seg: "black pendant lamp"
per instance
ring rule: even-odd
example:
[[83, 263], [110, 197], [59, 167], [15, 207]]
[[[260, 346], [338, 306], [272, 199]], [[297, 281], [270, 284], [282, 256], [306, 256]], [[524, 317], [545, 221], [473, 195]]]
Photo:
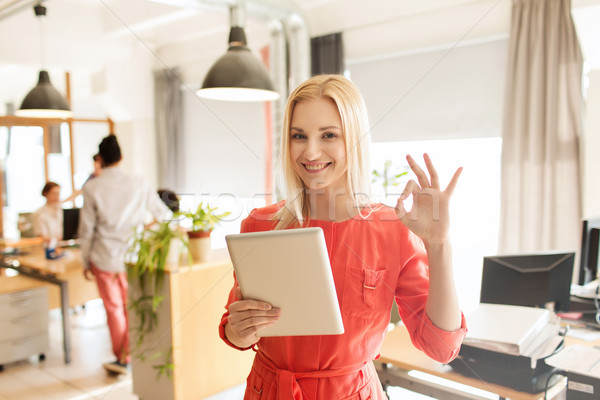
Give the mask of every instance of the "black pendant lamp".
[[261, 61], [253, 55], [248, 48], [241, 15], [243, 11], [242, 4], [237, 4], [230, 7], [231, 27], [229, 37], [229, 47], [226, 53], [213, 64], [205, 78], [201, 89], [196, 92], [198, 96], [210, 99], [232, 101], [268, 101], [278, 99], [279, 95], [275, 90], [267, 70]]
[[[20, 107], [14, 114], [24, 117], [47, 118], [72, 118], [73, 114], [67, 101], [61, 93], [57, 89], [52, 86], [48, 72], [42, 68], [39, 73], [39, 79], [37, 84], [25, 97]], [[38, 3], [34, 8], [35, 15], [40, 19], [46, 15], [46, 7]], [[40, 29], [41, 35], [41, 41], [43, 44], [43, 34]], [[42, 44], [42, 62], [44, 50]]]

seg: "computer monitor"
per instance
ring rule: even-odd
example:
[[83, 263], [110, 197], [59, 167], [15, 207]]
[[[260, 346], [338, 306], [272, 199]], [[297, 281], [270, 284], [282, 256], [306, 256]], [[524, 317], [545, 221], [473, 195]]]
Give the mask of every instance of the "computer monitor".
[[69, 240], [76, 239], [77, 237], [79, 221], [80, 209], [78, 208], [73, 208], [71, 209], [63, 209], [63, 240]]
[[575, 252], [547, 252], [543, 253], [512, 255], [490, 256], [484, 257], [480, 302], [485, 303], [541, 307], [545, 307], [549, 303], [553, 302], [555, 311], [568, 311], [570, 299], [570, 290], [575, 256]]
[[600, 217], [597, 218], [584, 220], [582, 222], [582, 231], [579, 272], [578, 281], [578, 285], [583, 285], [597, 278], [598, 276], [598, 271], [600, 236]]

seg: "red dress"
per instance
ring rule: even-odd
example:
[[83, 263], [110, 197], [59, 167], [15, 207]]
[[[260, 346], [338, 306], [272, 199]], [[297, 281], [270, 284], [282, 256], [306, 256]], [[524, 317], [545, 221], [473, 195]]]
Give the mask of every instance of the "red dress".
[[[345, 399], [349, 400], [386, 399], [372, 362], [376, 358], [386, 333], [393, 301], [397, 301], [400, 315], [410, 334], [413, 344], [435, 360], [445, 363], [456, 357], [466, 331], [464, 316], [459, 330], [448, 332], [434, 326], [424, 311], [428, 293], [428, 272], [427, 257], [421, 240], [399, 221], [392, 207], [379, 206], [343, 222], [313, 220], [305, 226], [323, 228], [345, 330], [343, 335], [271, 337], [262, 338], [254, 348], [257, 352], [252, 369], [248, 377], [244, 399], [307, 399]], [[269, 217], [284, 203], [253, 210], [242, 223], [241, 232], [271, 231], [275, 224]], [[225, 337], [224, 328], [229, 314], [226, 310], [220, 325], [220, 336], [226, 343], [235, 348]], [[236, 300], [232, 287], [226, 307]]]

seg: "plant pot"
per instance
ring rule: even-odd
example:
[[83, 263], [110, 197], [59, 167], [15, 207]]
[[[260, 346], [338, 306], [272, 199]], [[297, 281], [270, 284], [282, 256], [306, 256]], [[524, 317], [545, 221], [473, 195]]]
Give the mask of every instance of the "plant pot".
[[211, 240], [210, 236], [211, 232], [199, 231], [188, 231], [189, 243], [189, 250], [191, 254], [192, 258], [194, 262], [206, 262], [209, 258], [211, 251]]

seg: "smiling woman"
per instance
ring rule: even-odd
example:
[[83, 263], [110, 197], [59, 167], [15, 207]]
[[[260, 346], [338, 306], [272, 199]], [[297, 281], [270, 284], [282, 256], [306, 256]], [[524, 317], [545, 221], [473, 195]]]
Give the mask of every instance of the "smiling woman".
[[[278, 211], [278, 229], [287, 227], [294, 223], [309, 218], [330, 219], [331, 205], [335, 204], [341, 212], [333, 219], [338, 222], [352, 217], [356, 211], [370, 202], [369, 145], [370, 147], [369, 127], [365, 103], [358, 89], [346, 79], [336, 75], [327, 75], [331, 77], [325, 85], [317, 79], [310, 80], [295, 90], [288, 103], [285, 111], [277, 174], [278, 183], [287, 200], [286, 205]], [[327, 190], [323, 192], [312, 191], [311, 201], [320, 203], [308, 208], [306, 188]], [[308, 175], [310, 183], [294, 170], [300, 166], [305, 176], [309, 170], [317, 170], [318, 174]], [[305, 141], [307, 146], [305, 154], [295, 154], [304, 148], [298, 140]], [[331, 162], [332, 166], [320, 167], [327, 169], [319, 173], [319, 165]], [[321, 140], [315, 141], [306, 130], [310, 130]], [[327, 154], [316, 154], [326, 149]], [[319, 181], [327, 182], [319, 187]], [[335, 186], [327, 186], [335, 181]], [[311, 144], [320, 143], [319, 147]], [[347, 188], [349, 196], [345, 196]]]
[[[370, 172], [368, 163], [369, 149], [367, 114], [361, 95], [354, 84], [340, 75], [312, 76], [291, 93], [286, 107], [280, 152], [280, 174], [287, 198], [277, 204], [253, 210], [241, 225], [241, 233], [310, 227], [320, 228], [324, 234], [345, 330], [342, 335], [261, 337], [261, 331], [279, 320], [288, 310], [276, 307], [259, 299], [244, 299], [236, 281], [231, 290], [220, 326], [220, 336], [228, 345], [241, 350], [252, 348], [257, 351], [244, 398], [281, 399], [359, 398], [386, 399], [372, 362], [377, 355], [390, 320], [390, 312], [394, 301], [416, 347], [442, 363], [455, 358], [466, 331], [466, 324], [459, 307], [453, 278], [449, 229], [449, 202], [462, 168], [455, 171], [447, 187], [442, 189], [439, 176], [429, 156], [424, 155], [425, 171], [408, 155], [407, 160], [417, 179], [408, 182], [395, 208], [369, 202]], [[413, 198], [413, 208], [405, 209], [403, 199]]]

